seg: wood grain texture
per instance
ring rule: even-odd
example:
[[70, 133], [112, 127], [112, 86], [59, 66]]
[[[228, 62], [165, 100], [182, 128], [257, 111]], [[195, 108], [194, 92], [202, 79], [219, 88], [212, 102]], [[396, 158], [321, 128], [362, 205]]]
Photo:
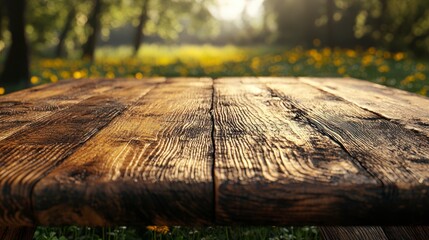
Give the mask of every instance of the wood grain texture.
[[5, 240], [32, 240], [36, 229], [35, 227], [21, 227], [17, 228], [7, 227], [0, 227], [0, 239]]
[[427, 216], [429, 216], [429, 210], [427, 206], [429, 177], [429, 139], [425, 134], [405, 128], [402, 124], [392, 121], [366, 110], [335, 95], [320, 90], [291, 78], [283, 79], [266, 78], [261, 80], [271, 89], [272, 95], [281, 98], [284, 103], [294, 109], [296, 113], [308, 120], [310, 124], [342, 146], [352, 158], [356, 159], [370, 174], [380, 180], [383, 187], [376, 189], [367, 189], [363, 186], [359, 192], [372, 191], [377, 197], [371, 199], [367, 197], [367, 206], [360, 211], [367, 213], [366, 221], [359, 224], [386, 224], [427, 223]]
[[120, 114], [131, 104], [147, 93], [151, 89], [155, 87], [155, 83], [146, 83], [123, 80], [121, 85], [106, 93], [102, 93], [79, 102], [69, 107], [54, 113], [47, 118], [42, 118], [27, 125], [18, 131], [0, 141], [0, 188], [1, 192], [0, 199], [0, 225], [7, 226], [29, 226], [34, 224], [33, 210], [31, 196], [34, 184], [58, 165], [84, 143], [109, 123], [113, 119]]
[[[245, 224], [280, 225], [358, 225], [427, 224], [429, 213], [429, 147], [427, 99], [356, 80], [324, 80], [285, 78], [233, 78], [217, 79], [175, 78], [166, 80], [161, 78], [138, 81], [119, 79], [113, 80], [67, 81], [14, 93], [0, 98], [0, 226], [63, 225], [74, 224], [92, 226], [149, 224], [162, 225]], [[428, 232], [424, 227], [382, 227], [352, 229], [361, 239], [369, 234], [389, 239], [393, 236], [405, 236], [404, 239], [425, 238]], [[331, 229], [347, 236], [350, 228]]]
[[321, 234], [323, 239], [328, 240], [395, 240], [425, 240], [429, 239], [429, 227], [419, 226], [397, 226], [381, 227], [379, 226], [355, 227], [327, 226], [319, 228]]
[[158, 86], [112, 122], [92, 139], [88, 141], [59, 166], [35, 185], [33, 200], [38, 224], [51, 225], [73, 224], [102, 226], [116, 224], [134, 225], [140, 224], [177, 225], [195, 225], [211, 223], [213, 219], [213, 196], [212, 167], [213, 163], [211, 134], [212, 128], [210, 115], [212, 92], [212, 79], [168, 79], [166, 83]]
[[389, 239], [390, 240], [425, 240], [429, 239], [429, 226], [386, 226], [388, 227], [383, 227], [383, 230], [386, 235]]
[[345, 224], [358, 223], [368, 216], [363, 208], [367, 207], [368, 200], [377, 197], [376, 191], [382, 187], [380, 181], [372, 176], [336, 142], [319, 131], [300, 113], [287, 102], [272, 93], [260, 80], [252, 78], [228, 78], [214, 80], [214, 112], [215, 130], [214, 134], [215, 150], [215, 173], [216, 219], [217, 224], [273, 224], [280, 225], [323, 224]]
[[326, 240], [389, 240], [389, 239], [384, 232], [382, 228], [377, 226], [347, 227], [341, 227], [328, 226], [319, 228], [322, 238]]
[[[85, 80], [69, 80], [61, 81], [57, 84], [48, 84], [6, 95], [0, 98], [0, 140], [5, 138], [33, 123], [48, 118], [54, 113], [69, 107], [79, 102], [89, 98], [112, 90], [120, 86], [122, 78], [113, 81], [109, 79], [87, 79]], [[149, 79], [145, 82], [155, 82], [159, 79]]]
[[391, 88], [361, 80], [354, 79], [310, 78], [301, 78], [298, 80], [311, 85], [329, 93], [336, 95], [376, 114], [385, 118], [403, 125], [409, 129], [416, 130], [424, 134], [429, 137], [429, 99], [415, 94], [392, 88]]

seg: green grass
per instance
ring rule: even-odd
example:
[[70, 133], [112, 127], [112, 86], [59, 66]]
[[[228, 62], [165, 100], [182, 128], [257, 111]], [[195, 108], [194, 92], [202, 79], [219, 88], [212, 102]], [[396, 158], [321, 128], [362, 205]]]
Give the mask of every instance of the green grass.
[[70, 226], [72, 227], [54, 228], [50, 228], [38, 227], [35, 234], [35, 240], [64, 240], [68, 239], [89, 240], [135, 240], [139, 239], [156, 240], [199, 240], [203, 239], [208, 240], [250, 240], [263, 239], [278, 240], [282, 239], [287, 240], [296, 240], [319, 239], [318, 230], [314, 227], [303, 227], [299, 228], [291, 227], [208, 227], [200, 228], [180, 227], [178, 226], [169, 228], [168, 232], [162, 232], [152, 231], [145, 228], [131, 228], [127, 227], [105, 228], [97, 228], [81, 227]]
[[201, 46], [169, 46], [149, 45], [143, 47], [136, 57], [132, 57], [132, 52], [130, 47], [110, 48], [103, 48], [97, 51], [95, 62], [75, 60], [33, 58], [31, 68], [33, 85], [56, 81], [67, 78], [104, 77], [110, 78], [117, 77], [134, 77], [139, 78], [153, 76], [165, 76], [169, 77], [180, 76], [198, 77], [205, 76], [211, 77], [236, 76], [304, 76], [327, 77], [352, 77], [362, 79], [413, 92], [423, 95], [429, 96], [429, 61], [424, 59], [415, 59], [408, 57], [406, 53], [392, 53], [372, 48], [367, 50], [351, 49], [313, 49], [305, 50], [299, 47], [289, 49], [277, 47], [245, 47], [236, 47], [232, 46], [216, 47], [207, 45]]
[[[392, 53], [381, 50], [373, 49], [362, 50], [356, 49], [314, 49], [306, 50], [299, 47], [289, 49], [278, 47], [236, 47], [232, 46], [216, 47], [207, 45], [203, 46], [169, 46], [149, 45], [143, 47], [136, 57], [132, 57], [131, 47], [109, 48], [98, 49], [95, 62], [67, 59], [49, 59], [33, 58], [31, 68], [32, 76], [31, 81], [33, 85], [42, 84], [68, 78], [105, 77], [109, 78], [118, 77], [127, 77], [140, 78], [154, 76], [165, 76], [169, 77], [180, 76], [200, 77], [205, 76], [213, 77], [234, 76], [305, 76], [328, 77], [352, 77], [366, 80], [424, 95], [429, 96], [429, 61], [422, 59], [415, 59], [408, 57], [406, 53]], [[38, 240], [73, 239], [101, 239], [116, 240], [129, 239], [227, 239], [319, 239], [317, 228], [311, 227], [296, 228], [290, 227], [209, 227], [203, 228], [171, 227], [167, 233], [161, 233], [143, 228], [120, 227], [114, 228], [93, 228], [72, 226], [60, 228], [51, 228], [39, 227], [34, 238]], [[0, 84], [0, 95], [5, 92]]]

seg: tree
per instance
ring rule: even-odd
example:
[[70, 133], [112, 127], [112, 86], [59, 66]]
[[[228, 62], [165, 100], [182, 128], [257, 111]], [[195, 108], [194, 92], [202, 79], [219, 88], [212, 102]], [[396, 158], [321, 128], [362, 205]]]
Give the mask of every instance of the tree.
[[28, 47], [25, 34], [25, 20], [24, 16], [26, 3], [25, 0], [6, 0], [6, 7], [9, 20], [8, 28], [11, 34], [12, 42], [8, 53], [5, 62], [3, 72], [1, 76], [1, 80], [4, 84], [9, 85], [18, 85], [27, 86], [29, 77], [29, 60]]
[[56, 57], [60, 57], [63, 55], [64, 51], [64, 46], [66, 38], [68, 34], [72, 28], [73, 22], [76, 16], [76, 10], [73, 5], [72, 7], [71, 5], [71, 9], [67, 15], [66, 21], [62, 30], [59, 36], [59, 39], [57, 47], [56, 45], [55, 55]]
[[332, 48], [335, 44], [334, 39], [334, 21], [333, 16], [334, 14], [335, 4], [334, 0], [326, 0], [326, 5], [327, 13], [326, 11], [327, 19], [327, 40], [328, 46]]
[[144, 31], [143, 33], [144, 27], [145, 27], [148, 20], [148, 16], [149, 0], [143, 0], [143, 2], [139, 19], [139, 23], [137, 27], [136, 28], [136, 32], [134, 42], [134, 55], [136, 55], [140, 47], [140, 45], [144, 37]]
[[85, 58], [92, 60], [94, 59], [96, 44], [99, 33], [101, 29], [101, 16], [103, 4], [103, 0], [94, 0], [94, 6], [87, 23], [89, 28], [89, 35], [86, 42], [83, 46], [83, 52], [82, 57]]
[[322, 38], [323, 29], [315, 23], [322, 14], [321, 8], [323, 11], [324, 1], [318, 0], [302, 0], [298, 1], [294, 0], [265, 0], [264, 4], [265, 12], [274, 16], [275, 20], [277, 39], [278, 42], [282, 44], [310, 46], [314, 38]]
[[4, 0], [0, 0], [0, 40], [2, 40], [3, 34], [2, 36], [3, 31], [3, 27], [4, 13], [4, 6], [5, 2]]

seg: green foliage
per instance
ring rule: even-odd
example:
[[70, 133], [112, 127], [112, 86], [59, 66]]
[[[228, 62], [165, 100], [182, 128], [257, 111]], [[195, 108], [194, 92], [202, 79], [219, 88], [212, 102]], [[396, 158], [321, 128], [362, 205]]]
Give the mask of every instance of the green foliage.
[[[76, 11], [70, 31], [65, 42], [66, 51], [71, 52], [80, 51], [81, 46], [86, 40], [90, 30], [86, 25], [93, 5], [93, 1], [75, 0], [77, 1], [61, 0], [54, 1], [44, 0], [33, 0], [28, 2], [27, 13], [27, 26], [26, 30], [29, 42], [35, 54], [45, 56], [52, 56], [52, 49], [58, 44], [60, 34], [66, 24], [68, 15], [73, 8]], [[157, 36], [163, 39], [169, 40], [173, 40], [177, 38], [181, 32], [201, 37], [209, 37], [216, 33], [216, 23], [208, 8], [213, 4], [213, 0], [205, 1], [183, 0], [179, 1], [173, 0], [149, 0], [148, 22], [144, 30], [146, 36]], [[130, 25], [137, 26], [142, 4], [142, 0], [103, 0], [103, 7], [101, 17], [101, 39], [108, 40], [111, 30]], [[130, 45], [134, 36], [127, 36], [130, 40]]]
[[332, 32], [333, 36], [329, 36], [327, 21], [327, 6], [328, 0], [305, 0], [301, 1], [285, 0], [265, 0], [264, 4], [266, 17], [277, 27], [273, 30], [271, 27], [271, 32], [277, 35], [278, 42], [292, 46], [297, 45], [310, 46], [314, 38], [321, 39], [323, 43], [327, 43], [328, 39], [333, 38], [335, 45], [344, 47], [367, 46], [375, 46], [382, 47], [391, 51], [398, 51], [411, 50], [417, 53], [422, 51], [428, 54], [429, 40], [429, 1], [423, 0], [367, 0], [363, 1], [353, 0], [335, 0], [335, 8], [332, 17], [334, 21]]
[[[195, 228], [174, 226], [170, 228], [164, 227], [158, 227], [152, 226], [145, 228], [120, 227], [110, 228], [94, 228], [70, 226], [72, 227], [52, 228], [38, 227], [34, 236], [34, 240], [65, 240], [69, 239], [80, 240], [136, 240], [140, 239], [165, 240], [198, 240], [202, 239], [211, 240], [227, 240], [231, 239], [250, 240], [268, 239], [273, 240], [315, 240], [320, 238], [318, 231], [315, 227], [302, 227], [298, 228], [294, 227], [215, 227]], [[160, 232], [158, 229], [162, 229]]]
[[414, 59], [403, 52], [391, 52], [374, 48], [364, 49], [343, 49], [315, 48], [306, 50], [299, 47], [290, 49], [286, 48], [260, 47], [249, 48], [229, 46], [224, 47], [204, 46], [185, 46], [177, 47], [171, 46], [145, 45], [135, 58], [131, 58], [132, 52], [131, 48], [124, 47], [119, 49], [101, 49], [96, 53], [96, 62], [55, 59], [38, 59], [33, 61], [32, 68], [32, 84], [38, 84], [57, 81], [66, 78], [105, 77], [134, 77], [139, 78], [151, 76], [188, 76], [195, 77], [206, 76], [211, 77], [234, 76], [304, 76], [327, 77], [352, 77], [367, 80], [386, 85], [429, 96], [429, 62], [425, 60]]

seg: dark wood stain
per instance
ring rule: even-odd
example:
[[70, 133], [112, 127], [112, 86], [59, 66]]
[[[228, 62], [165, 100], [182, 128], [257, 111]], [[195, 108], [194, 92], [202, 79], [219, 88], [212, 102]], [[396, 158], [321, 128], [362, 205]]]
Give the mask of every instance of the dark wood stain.
[[[355, 79], [271, 78], [227, 78], [214, 80], [203, 78], [157, 78], [138, 81], [123, 79], [67, 80], [14, 93], [0, 97], [0, 225], [13, 228], [0, 228], [0, 239], [26, 233], [16, 227], [38, 225], [67, 225], [72, 224], [92, 226], [153, 224], [162, 225], [250, 224], [275, 225], [321, 225], [323, 237], [329, 239], [428, 239], [427, 227], [388, 227], [400, 224], [428, 224], [429, 208], [429, 99]], [[381, 225], [377, 227], [346, 227], [352, 225]]]
[[34, 207], [38, 223], [52, 225], [74, 224], [103, 226], [123, 224], [127, 225], [146, 224], [177, 225], [199, 225], [213, 223], [213, 195], [211, 170], [213, 165], [211, 135], [211, 120], [210, 116], [212, 79], [169, 79], [167, 82], [155, 88], [112, 122], [53, 171], [36, 184], [34, 191]]
[[36, 229], [35, 227], [19, 227], [15, 228], [11, 227], [0, 227], [0, 239], [5, 240], [32, 240]]
[[321, 227], [320, 230], [323, 239], [328, 240], [425, 240], [429, 239], [429, 227], [419, 226], [397, 226], [381, 227], [377, 226], [355, 227], [338, 227], [331, 226], [327, 227]]
[[244, 79], [215, 79], [215, 157], [216, 221], [223, 223], [280, 224], [339, 224], [343, 225], [425, 223], [429, 214], [426, 202], [428, 198], [429, 168], [425, 161], [429, 156], [429, 140], [424, 133], [411, 130], [396, 122], [362, 108], [337, 96], [310, 86], [292, 78], [280, 78]]
[[155, 86], [147, 84], [145, 88], [139, 89], [135, 88], [135, 81], [126, 81], [121, 83], [128, 88], [116, 91], [111, 91], [87, 98], [71, 106], [34, 121], [5, 137], [0, 142], [0, 162], [4, 163], [0, 171], [0, 188], [3, 193], [0, 197], [0, 225], [15, 226], [30, 226], [34, 224], [34, 217], [31, 196], [34, 185], [43, 177], [57, 166], [75, 151], [86, 141], [107, 125], [113, 119], [126, 109], [128, 105], [134, 102]]

